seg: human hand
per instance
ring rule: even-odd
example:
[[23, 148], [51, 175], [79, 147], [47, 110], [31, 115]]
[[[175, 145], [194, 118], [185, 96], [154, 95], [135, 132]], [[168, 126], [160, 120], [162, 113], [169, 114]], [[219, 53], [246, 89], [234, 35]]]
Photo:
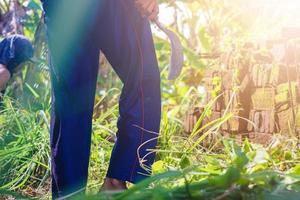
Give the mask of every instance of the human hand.
[[159, 7], [158, 0], [135, 0], [135, 3], [137, 8], [142, 15], [147, 17], [150, 21], [154, 21], [157, 17], [159, 13]]

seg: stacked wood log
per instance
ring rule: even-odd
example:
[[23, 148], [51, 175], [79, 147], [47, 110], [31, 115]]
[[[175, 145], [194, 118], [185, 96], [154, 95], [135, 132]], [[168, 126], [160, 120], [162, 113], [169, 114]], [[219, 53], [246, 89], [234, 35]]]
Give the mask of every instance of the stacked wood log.
[[[279, 59], [272, 55], [271, 51], [262, 53], [259, 49], [252, 46], [246, 46], [241, 50], [221, 55], [219, 59], [219, 65], [214, 68], [207, 70], [203, 83], [206, 89], [206, 96], [204, 104], [204, 108], [198, 108], [197, 115], [193, 115], [193, 122], [197, 118], [208, 104], [213, 101], [209, 115], [203, 119], [202, 126], [212, 121], [222, 117], [231, 112], [235, 115], [221, 126], [220, 132], [225, 135], [229, 135], [239, 139], [248, 138], [253, 142], [266, 144], [272, 141], [273, 135], [279, 133], [287, 135], [293, 133], [296, 137], [300, 129], [300, 90], [299, 85], [300, 81], [300, 55], [293, 52], [300, 52], [300, 46], [294, 45], [292, 49], [286, 48], [284, 57]], [[184, 129], [188, 132], [192, 130], [191, 123], [186, 120], [186, 124], [190, 125]], [[291, 51], [295, 54], [291, 56]]]
[[[244, 66], [239, 63], [240, 57], [233, 57], [229, 54], [224, 56], [226, 57], [221, 58], [221, 62], [223, 67], [221, 76], [222, 78], [222, 86], [223, 106], [221, 109], [222, 116], [224, 116], [230, 112], [236, 116], [247, 117], [243, 114], [245, 113], [243, 102], [243, 97], [240, 90], [239, 86], [242, 81], [243, 76], [241, 76], [241, 72], [244, 72]], [[247, 123], [240, 118], [235, 117], [230, 119], [222, 125], [221, 129], [225, 133], [235, 134], [245, 132]]]
[[248, 123], [247, 129], [249, 133], [249, 137], [251, 141], [258, 142], [261, 140], [265, 141], [269, 141], [275, 131], [275, 97], [276, 89], [272, 81], [272, 76], [271, 76], [273, 68], [273, 64], [263, 63], [259, 63], [251, 66], [251, 68], [249, 71], [252, 85], [251, 90], [251, 108], [249, 114], [249, 120], [254, 123]]

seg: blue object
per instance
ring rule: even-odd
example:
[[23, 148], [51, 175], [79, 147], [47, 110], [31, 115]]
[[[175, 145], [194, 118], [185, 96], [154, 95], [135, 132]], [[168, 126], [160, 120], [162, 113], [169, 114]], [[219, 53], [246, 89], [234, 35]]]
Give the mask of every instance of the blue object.
[[13, 74], [15, 69], [17, 68], [17, 66], [26, 61], [30, 60], [33, 56], [34, 50], [32, 45], [29, 39], [21, 35], [12, 35], [5, 38], [0, 42], [0, 63], [6, 66], [12, 75]]
[[[151, 174], [150, 168], [154, 161], [155, 154], [148, 149], [155, 149], [160, 125], [161, 111], [160, 76], [149, 22], [138, 13], [133, 0], [66, 0], [62, 1], [52, 0], [44, 0], [43, 5], [45, 12], [45, 19], [51, 55], [51, 71], [53, 95], [52, 102], [51, 137], [52, 163], [52, 187], [53, 199], [78, 191], [84, 191], [87, 180], [91, 140], [92, 117], [99, 61], [99, 49], [103, 52], [124, 84], [119, 103], [120, 116], [118, 122], [117, 140], [113, 149], [108, 170], [107, 177], [135, 183], [144, 179]], [[140, 162], [144, 155], [143, 166], [141, 168]]]

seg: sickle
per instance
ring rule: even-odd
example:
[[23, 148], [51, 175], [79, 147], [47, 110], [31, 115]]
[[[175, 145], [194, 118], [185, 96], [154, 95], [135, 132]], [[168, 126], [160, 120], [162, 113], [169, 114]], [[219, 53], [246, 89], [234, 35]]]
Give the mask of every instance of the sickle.
[[154, 22], [160, 30], [164, 32], [168, 37], [171, 43], [171, 55], [170, 62], [168, 79], [170, 80], [174, 80], [179, 77], [179, 76], [181, 73], [183, 65], [184, 58], [183, 53], [183, 48], [179, 38], [174, 32], [168, 29], [157, 20], [154, 21]]

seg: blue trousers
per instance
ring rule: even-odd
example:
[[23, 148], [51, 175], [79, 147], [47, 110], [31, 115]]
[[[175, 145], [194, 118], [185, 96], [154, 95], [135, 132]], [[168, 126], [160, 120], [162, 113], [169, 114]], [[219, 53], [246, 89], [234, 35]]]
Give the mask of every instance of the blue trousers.
[[[43, 4], [50, 53], [50, 63], [52, 87], [52, 114], [50, 135], [51, 147], [51, 160], [52, 188], [53, 198], [61, 197], [75, 191], [84, 190], [87, 181], [91, 140], [92, 118], [99, 61], [99, 49], [103, 52], [111, 64], [113, 68], [123, 83], [123, 87], [119, 103], [119, 115], [117, 137], [112, 153], [108, 170], [107, 177], [135, 183], [149, 176], [151, 172], [140, 165], [142, 161], [144, 166], [150, 168], [154, 161], [155, 155], [148, 150], [155, 149], [157, 142], [156, 136], [159, 131], [161, 114], [160, 73], [158, 67], [149, 21], [140, 15], [134, 4], [134, 0], [44, 0]], [[139, 159], [146, 156], [144, 161]]]

